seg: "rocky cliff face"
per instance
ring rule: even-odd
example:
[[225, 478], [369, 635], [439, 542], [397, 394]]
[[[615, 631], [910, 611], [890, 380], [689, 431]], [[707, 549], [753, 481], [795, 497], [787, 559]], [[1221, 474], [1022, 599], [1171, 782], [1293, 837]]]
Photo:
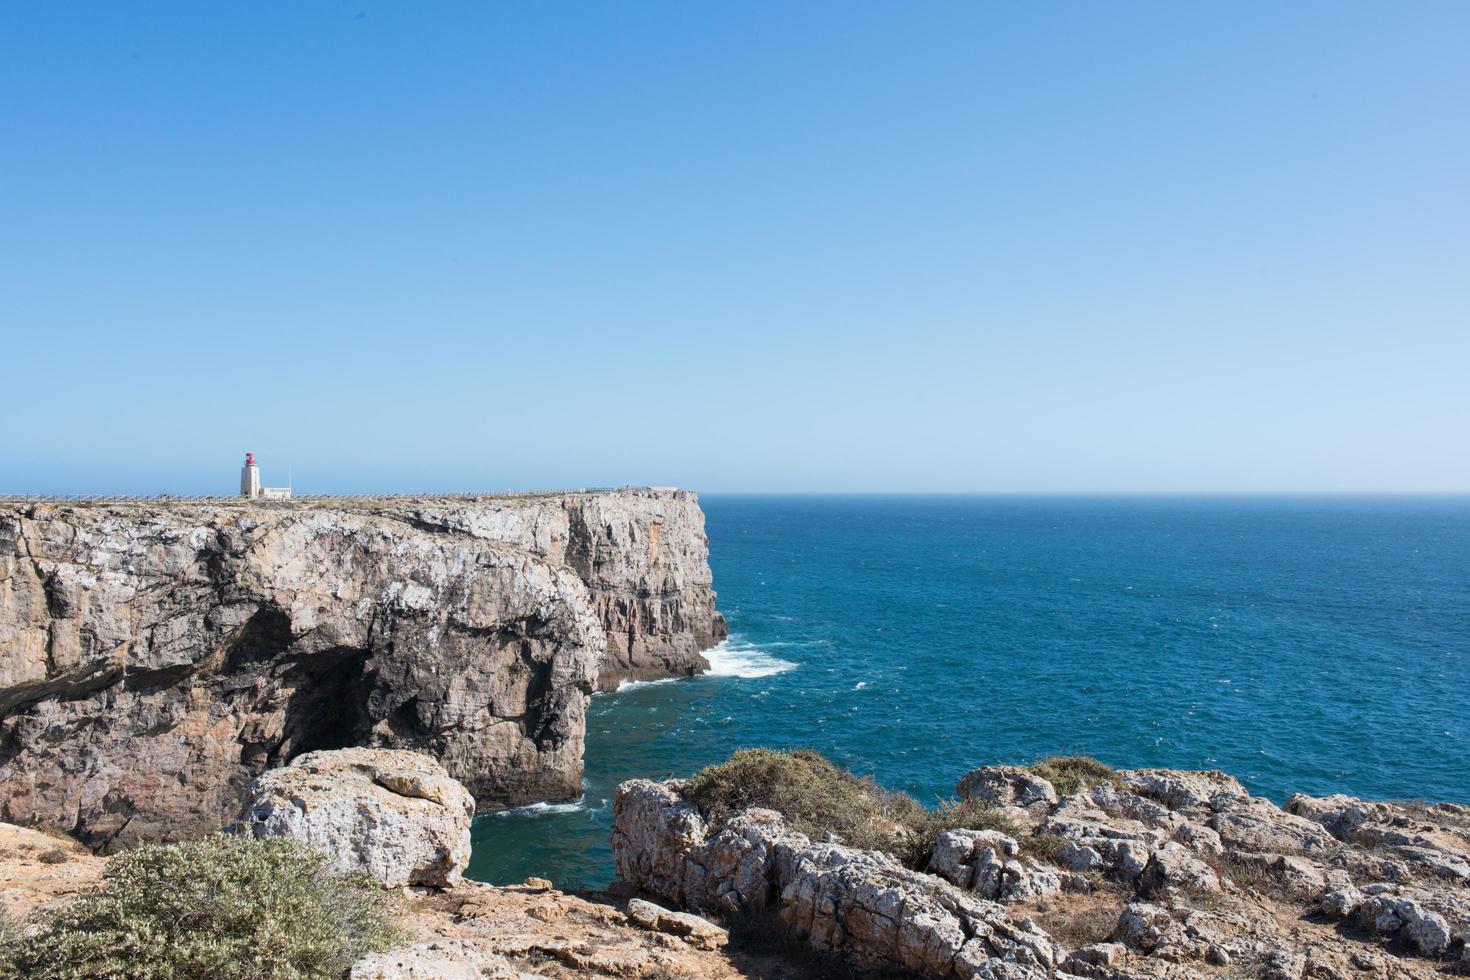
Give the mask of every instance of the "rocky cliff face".
[[416, 525], [513, 545], [572, 568], [583, 580], [606, 634], [606, 648], [597, 684], [608, 691], [622, 681], [693, 675], [709, 667], [700, 652], [722, 641], [728, 633], [723, 617], [715, 609], [703, 514], [693, 493], [670, 490], [639, 490], [610, 493], [569, 494], [543, 500], [490, 500], [471, 506], [430, 501], [394, 503], [393, 512]]
[[0, 507], [0, 818], [70, 831], [96, 847], [197, 835], [232, 818], [252, 777], [307, 751], [357, 745], [418, 749], [434, 756], [485, 806], [574, 797], [579, 791], [585, 707], [592, 688], [626, 677], [693, 673], [704, 665], [698, 651], [723, 637], [723, 622], [714, 608], [701, 511], [692, 493], [629, 490], [520, 498], [216, 504], [34, 505]]

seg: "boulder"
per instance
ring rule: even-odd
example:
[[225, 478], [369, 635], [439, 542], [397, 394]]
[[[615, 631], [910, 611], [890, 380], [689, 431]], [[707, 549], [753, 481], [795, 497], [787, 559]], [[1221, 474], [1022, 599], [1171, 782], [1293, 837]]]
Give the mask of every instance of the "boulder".
[[1141, 769], [1123, 773], [1131, 792], [1160, 803], [1172, 810], [1194, 819], [1206, 818], [1212, 813], [1229, 806], [1233, 802], [1249, 798], [1249, 794], [1238, 780], [1220, 771], [1189, 771], [1154, 769]]
[[1076, 970], [1079, 966], [1116, 968], [1124, 963], [1128, 948], [1120, 943], [1106, 942], [1090, 944], [1072, 952], [1062, 964], [1063, 969]]
[[1170, 842], [1153, 853], [1138, 879], [1139, 893], [1146, 897], [1164, 896], [1177, 888], [1200, 892], [1214, 892], [1220, 890], [1220, 882], [1214, 870], [1191, 855], [1190, 851], [1181, 844]]
[[341, 869], [365, 872], [385, 886], [421, 885], [443, 887], [457, 883], [470, 858], [470, 824], [476, 810], [470, 793], [430, 757], [405, 750], [352, 748], [308, 753], [287, 766], [267, 771], [252, 784], [235, 831], [261, 837], [290, 836], [330, 855]]
[[1325, 853], [1335, 849], [1338, 842], [1321, 824], [1282, 810], [1264, 798], [1249, 798], [1245, 800], [1233, 800], [1220, 807], [1208, 820], [1208, 826], [1217, 832], [1223, 844], [1229, 849], [1257, 853], [1294, 854]]
[[1426, 955], [1439, 956], [1448, 950], [1452, 941], [1450, 926], [1445, 917], [1424, 907], [1418, 900], [1388, 894], [1376, 894], [1365, 899], [1355, 911], [1362, 926], [1385, 935], [1399, 934], [1415, 948]]
[[976, 769], [962, 777], [957, 786], [957, 794], [964, 800], [978, 800], [993, 806], [1016, 806], [1027, 808], [1037, 804], [1051, 806], [1058, 802], [1058, 793], [1049, 781], [1020, 766], [985, 766]]
[[1321, 824], [1334, 836], [1343, 841], [1350, 841], [1358, 828], [1371, 821], [1384, 819], [1389, 814], [1389, 808], [1382, 804], [1378, 804], [1339, 794], [1318, 798], [1300, 794], [1295, 794], [1289, 798], [1285, 807], [1286, 811]]
[[985, 897], [994, 898], [999, 892], [1001, 875], [1007, 858], [1019, 854], [1019, 846], [1016, 840], [997, 831], [957, 829], [943, 832], [937, 840], [929, 867], [930, 873], [939, 875], [958, 887], [977, 891]]
[[668, 910], [644, 900], [634, 899], [627, 904], [627, 917], [636, 924], [652, 931], [678, 936], [691, 945], [706, 949], [715, 949], [725, 945], [728, 940], [728, 931], [696, 915]]

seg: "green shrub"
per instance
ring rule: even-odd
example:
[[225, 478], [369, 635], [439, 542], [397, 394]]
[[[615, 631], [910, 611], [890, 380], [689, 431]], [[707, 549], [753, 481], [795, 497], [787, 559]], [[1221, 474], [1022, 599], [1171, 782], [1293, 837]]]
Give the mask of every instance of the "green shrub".
[[295, 980], [337, 977], [365, 952], [385, 948], [398, 937], [387, 918], [383, 892], [365, 877], [334, 872], [324, 855], [284, 838], [259, 839], [219, 834], [193, 843], [141, 846], [111, 860], [99, 889], [49, 917], [36, 936], [10, 941], [0, 962], [15, 974], [45, 980]]
[[1127, 785], [1118, 771], [1107, 765], [1089, 756], [1053, 756], [1041, 760], [1030, 767], [1031, 771], [1049, 781], [1060, 794], [1070, 794], [1088, 785], [1110, 785], [1120, 789]]
[[5, 961], [3, 950], [6, 945], [18, 939], [23, 935], [20, 925], [2, 904], [0, 906], [0, 965], [4, 965]]
[[851, 846], [890, 853], [908, 867], [926, 870], [939, 836], [952, 829], [994, 830], [1015, 838], [1026, 853], [1052, 860], [1065, 842], [1053, 835], [1036, 835], [998, 808], [977, 800], [947, 801], [931, 812], [906, 794], [883, 789], [867, 777], [858, 777], [811, 750], [782, 751], [755, 749], [736, 752], [726, 762], [700, 771], [689, 780], [684, 793], [713, 821], [722, 821], [748, 807], [763, 807], [781, 812], [792, 827], [818, 842], [832, 836]]
[[690, 779], [685, 792], [712, 820], [721, 821], [748, 807], [762, 807], [780, 811], [793, 828], [820, 842], [832, 836], [853, 847], [889, 851], [902, 859], [911, 858], [916, 834], [930, 814], [908, 795], [882, 789], [869, 778], [856, 776], [811, 750], [782, 751], [753, 749], [736, 752], [724, 763], [701, 770]]

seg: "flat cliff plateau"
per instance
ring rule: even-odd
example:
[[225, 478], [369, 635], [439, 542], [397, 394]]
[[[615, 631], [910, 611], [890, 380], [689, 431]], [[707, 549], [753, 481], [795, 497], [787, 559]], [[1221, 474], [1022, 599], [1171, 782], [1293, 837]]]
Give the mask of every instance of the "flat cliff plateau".
[[358, 745], [418, 749], [438, 758], [484, 808], [579, 794], [586, 704], [592, 691], [626, 679], [689, 675], [708, 666], [699, 652], [725, 637], [724, 620], [715, 609], [702, 515], [695, 494], [671, 489], [626, 489], [503, 497], [333, 498], [329, 500], [0, 504], [0, 820], [66, 831], [97, 849], [198, 836], [233, 818], [251, 778], [308, 751]]

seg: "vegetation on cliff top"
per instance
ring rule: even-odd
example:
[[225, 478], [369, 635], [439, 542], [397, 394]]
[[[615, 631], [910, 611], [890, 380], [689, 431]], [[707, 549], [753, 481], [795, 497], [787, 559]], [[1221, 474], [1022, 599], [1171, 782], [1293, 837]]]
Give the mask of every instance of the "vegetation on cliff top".
[[[940, 834], [953, 829], [995, 830], [1013, 837], [1029, 852], [1046, 854], [1059, 842], [1046, 835], [1034, 835], [1002, 810], [977, 800], [947, 801], [931, 811], [906, 794], [882, 788], [869, 777], [858, 776], [811, 750], [752, 749], [735, 752], [726, 762], [703, 769], [688, 780], [684, 793], [712, 820], [722, 821], [751, 806], [780, 811], [792, 827], [816, 841], [836, 839], [851, 846], [890, 853], [909, 867], [926, 868]], [[1119, 773], [1095, 759], [1079, 757], [1049, 757], [1032, 766], [1033, 771], [1052, 781], [1061, 792], [1071, 792], [1085, 784], [1121, 784]]]
[[689, 780], [685, 792], [710, 818], [721, 821], [749, 807], [763, 807], [781, 812], [793, 828], [819, 842], [833, 836], [852, 846], [901, 854], [915, 837], [915, 829], [928, 817], [928, 811], [908, 795], [883, 789], [867, 777], [860, 777], [838, 766], [815, 751], [800, 749], [789, 752], [763, 749], [738, 750], [726, 762], [703, 769]]
[[1119, 789], [1126, 788], [1126, 783], [1118, 771], [1096, 759], [1086, 756], [1051, 756], [1043, 759], [1029, 767], [1033, 773], [1048, 780], [1060, 794], [1067, 795], [1089, 785], [1109, 785]]
[[218, 834], [197, 842], [141, 846], [111, 860], [100, 889], [45, 918], [34, 936], [12, 936], [0, 946], [0, 973], [49, 980], [114, 980], [310, 980], [339, 976], [364, 953], [385, 948], [399, 936], [390, 924], [383, 891], [363, 876], [341, 874], [332, 869], [327, 856], [285, 838], [259, 839]]

